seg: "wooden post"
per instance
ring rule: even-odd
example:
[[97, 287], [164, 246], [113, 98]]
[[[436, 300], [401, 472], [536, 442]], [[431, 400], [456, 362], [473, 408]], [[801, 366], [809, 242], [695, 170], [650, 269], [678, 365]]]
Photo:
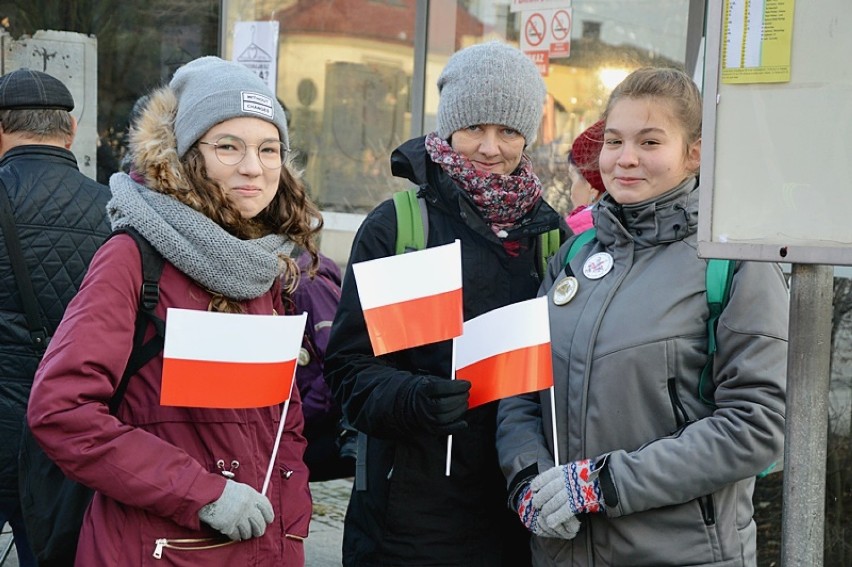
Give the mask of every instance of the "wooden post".
[[829, 382], [833, 288], [833, 266], [793, 264], [792, 268], [786, 412], [786, 422], [781, 561], [783, 567], [822, 567], [824, 559], [824, 540], [825, 518], [824, 512]]

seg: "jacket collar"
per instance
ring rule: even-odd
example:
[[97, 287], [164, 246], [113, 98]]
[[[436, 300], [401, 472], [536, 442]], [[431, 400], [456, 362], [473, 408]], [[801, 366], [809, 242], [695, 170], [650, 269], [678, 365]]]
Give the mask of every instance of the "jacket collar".
[[405, 142], [392, 152], [391, 157], [391, 171], [394, 176], [407, 179], [417, 185], [421, 185], [427, 182], [427, 162], [431, 163], [425, 150], [425, 136], [411, 139]]
[[607, 193], [593, 213], [597, 229], [596, 238], [606, 246], [616, 245], [628, 240], [632, 241], [637, 248], [648, 247], [682, 240], [696, 232], [698, 220], [698, 181], [694, 177], [688, 179], [670, 191], [652, 199], [639, 203], [627, 205], [620, 205]]
[[[453, 218], [462, 218], [469, 227], [486, 238], [496, 243], [501, 242], [481, 217], [472, 201], [466, 193], [460, 189], [444, 170], [430, 159], [425, 147], [425, 135], [407, 141], [391, 153], [391, 170], [394, 176], [407, 179], [419, 187], [418, 196], [425, 198], [432, 206], [444, 211]], [[519, 222], [519, 225], [508, 233], [507, 241], [511, 241], [537, 235], [562, 226], [560, 215], [541, 198]]]
[[17, 159], [41, 159], [48, 158], [58, 162], [65, 162], [76, 169], [77, 167], [77, 162], [73, 153], [65, 148], [51, 145], [32, 144], [19, 146], [12, 148], [5, 153], [0, 161], [0, 167], [5, 166], [9, 161]]

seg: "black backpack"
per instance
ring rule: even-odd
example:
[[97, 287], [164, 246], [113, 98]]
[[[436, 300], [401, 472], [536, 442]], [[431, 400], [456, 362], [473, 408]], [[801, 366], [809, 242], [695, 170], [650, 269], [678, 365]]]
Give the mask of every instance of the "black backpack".
[[[93, 496], [94, 491], [67, 478], [42, 450], [24, 423], [19, 456], [19, 488], [23, 515], [30, 544], [41, 567], [73, 566], [83, 516]], [[165, 331], [165, 322], [153, 314], [159, 300], [159, 281], [163, 266], [163, 258], [144, 238], [130, 227], [113, 232], [110, 237], [123, 232], [133, 237], [140, 251], [143, 276], [134, 333], [133, 347], [121, 380], [109, 403], [110, 414], [115, 415], [131, 377], [162, 351]], [[155, 335], [145, 343], [145, 335], [149, 322], [155, 328]], [[29, 285], [28, 293], [34, 303], [35, 298]], [[29, 321], [31, 328], [44, 329], [42, 325], [34, 326]], [[22, 293], [22, 299], [26, 303], [26, 293]]]

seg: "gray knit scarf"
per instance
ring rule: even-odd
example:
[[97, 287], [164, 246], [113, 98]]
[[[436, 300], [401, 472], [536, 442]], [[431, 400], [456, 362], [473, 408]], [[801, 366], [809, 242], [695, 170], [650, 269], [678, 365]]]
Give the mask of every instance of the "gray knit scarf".
[[279, 256], [290, 256], [295, 245], [286, 236], [275, 234], [252, 240], [242, 240], [231, 235], [208, 217], [171, 197], [151, 190], [133, 181], [129, 175], [118, 172], [110, 178], [110, 188], [113, 196], [106, 207], [114, 230], [133, 226], [169, 262], [182, 272], [209, 290], [235, 300], [245, 300], [259, 297], [268, 291], [280, 273]]

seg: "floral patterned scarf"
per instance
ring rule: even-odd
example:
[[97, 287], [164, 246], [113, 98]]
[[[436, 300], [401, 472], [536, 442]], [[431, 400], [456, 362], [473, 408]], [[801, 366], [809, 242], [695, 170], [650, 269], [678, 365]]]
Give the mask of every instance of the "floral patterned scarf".
[[529, 212], [541, 196], [542, 191], [540, 179], [532, 172], [532, 164], [527, 156], [523, 155], [519, 166], [515, 173], [509, 175], [493, 174], [475, 169], [469, 160], [455, 151], [448, 142], [433, 132], [426, 136], [425, 145], [427, 152], [434, 163], [438, 164], [471, 198], [483, 217], [490, 225], [493, 232], [500, 238], [505, 238], [507, 229], [514, 227], [519, 219]]

